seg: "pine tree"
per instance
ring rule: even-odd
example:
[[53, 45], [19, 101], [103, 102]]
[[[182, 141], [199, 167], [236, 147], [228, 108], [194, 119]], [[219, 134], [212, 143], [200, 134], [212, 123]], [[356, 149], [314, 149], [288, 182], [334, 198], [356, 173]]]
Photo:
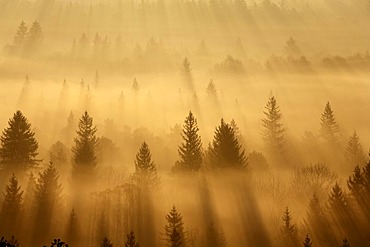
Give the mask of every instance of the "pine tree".
[[342, 190], [338, 183], [336, 183], [332, 189], [332, 190], [329, 196], [329, 206], [331, 209], [336, 211], [340, 213], [343, 213], [344, 210], [347, 206], [347, 202]]
[[348, 188], [350, 192], [350, 194], [358, 203], [362, 204], [364, 201], [365, 197], [364, 197], [366, 192], [365, 191], [365, 181], [363, 175], [359, 166], [356, 166], [354, 170], [353, 175], [349, 177], [349, 178], [347, 181]]
[[324, 111], [321, 116], [321, 126], [320, 133], [321, 137], [325, 139], [330, 145], [334, 145], [338, 144], [338, 136], [339, 128], [337, 124], [334, 116], [334, 112], [332, 110], [329, 102], [327, 102]]
[[36, 159], [38, 147], [38, 144], [34, 136], [36, 134], [31, 131], [31, 126], [26, 117], [23, 115], [21, 111], [17, 111], [14, 115], [13, 118], [8, 121], [9, 127], [5, 128], [2, 133], [0, 140], [1, 141], [0, 154], [1, 162], [5, 169], [14, 171], [26, 169], [35, 165], [40, 161]]
[[5, 193], [3, 194], [4, 198], [2, 204], [0, 216], [2, 232], [8, 234], [15, 234], [18, 228], [18, 224], [20, 219], [22, 207], [23, 191], [21, 191], [21, 187], [18, 185], [18, 181], [16, 177], [13, 172], [13, 176], [9, 179], [9, 183], [6, 187]]
[[133, 231], [131, 231], [127, 236], [126, 235], [127, 239], [125, 243], [124, 247], [138, 247], [140, 246], [138, 242], [136, 242], [135, 237], [135, 235]]
[[113, 247], [113, 245], [107, 237], [104, 237], [101, 245], [99, 246], [102, 247]]
[[25, 48], [25, 52], [28, 54], [33, 54], [37, 52], [38, 52], [39, 49], [43, 40], [43, 36], [42, 29], [40, 25], [37, 21], [34, 21], [31, 26], [26, 36]]
[[167, 224], [166, 224], [164, 228], [165, 232], [163, 234], [165, 238], [164, 238], [170, 246], [174, 246], [172, 244], [180, 244], [175, 246], [184, 246], [186, 241], [186, 233], [184, 230], [184, 223], [183, 223], [181, 214], [177, 212], [176, 208], [177, 207], [173, 206], [169, 214], [166, 215]]
[[190, 63], [187, 57], [185, 57], [183, 61], [181, 69], [180, 69], [183, 82], [184, 82], [187, 89], [191, 92], [194, 90], [193, 83], [193, 78], [191, 69], [190, 64]]
[[27, 30], [28, 28], [23, 20], [22, 20], [20, 24], [17, 29], [16, 34], [13, 40], [14, 52], [19, 52], [25, 43]]
[[136, 154], [135, 165], [135, 171], [133, 175], [133, 180], [137, 183], [145, 188], [154, 186], [158, 185], [159, 181], [159, 179], [157, 175], [157, 171], [155, 163], [152, 161], [151, 157], [151, 153], [148, 145], [147, 145], [145, 141], [141, 146], [138, 153]]
[[97, 128], [93, 124], [93, 120], [86, 111], [85, 111], [80, 120], [78, 125], [77, 136], [74, 140], [75, 141], [75, 145], [72, 150], [73, 154], [73, 175], [76, 179], [78, 178], [93, 178], [95, 170], [97, 164], [96, 159], [96, 150], [98, 142], [95, 135]]
[[286, 209], [282, 218], [284, 222], [284, 224], [281, 228], [281, 238], [286, 245], [289, 246], [297, 246], [297, 229], [296, 225], [291, 223], [292, 218], [289, 210], [287, 206]]
[[202, 146], [201, 138], [198, 133], [199, 129], [197, 125], [197, 120], [194, 116], [192, 112], [190, 111], [188, 116], [186, 117], [182, 132], [183, 143], [178, 147], [178, 152], [180, 159], [176, 163], [172, 170], [174, 173], [183, 172], [197, 172], [201, 167], [203, 161]]
[[137, 95], [140, 89], [139, 83], [138, 82], [136, 78], [135, 77], [132, 85], [132, 88], [131, 88], [135, 95]]
[[370, 202], [370, 160], [369, 160], [363, 169], [363, 175], [365, 191], [367, 197], [367, 201], [368, 199]]
[[342, 243], [341, 247], [350, 247], [350, 244], [347, 238], [345, 238]]
[[365, 161], [365, 156], [363, 148], [360, 142], [359, 136], [357, 134], [355, 130], [350, 138], [347, 146], [345, 150], [345, 157], [349, 165], [353, 166], [356, 165], [360, 166], [361, 165], [365, 164], [366, 160]]
[[206, 89], [207, 95], [208, 97], [213, 98], [217, 97], [217, 92], [216, 87], [212, 79], [211, 79]]
[[303, 243], [304, 247], [311, 247], [312, 245], [312, 243], [308, 235], [309, 234], [307, 234]]
[[316, 193], [314, 193], [312, 198], [310, 199], [307, 213], [307, 217], [305, 218], [304, 223], [305, 228], [311, 235], [316, 241], [317, 245], [330, 245], [333, 240], [331, 237], [333, 235], [330, 231], [330, 227], [325, 210], [321, 205], [320, 201]]
[[262, 120], [263, 132], [263, 138], [266, 144], [268, 149], [274, 156], [283, 154], [285, 150], [285, 143], [284, 134], [286, 130], [281, 122], [282, 114], [276, 100], [274, 96], [271, 96], [268, 101], [267, 105], [265, 107], [266, 111], [263, 112], [265, 116]]
[[245, 152], [242, 147], [239, 143], [234, 130], [230, 124], [225, 123], [223, 119], [221, 119], [221, 124], [217, 127], [215, 132], [214, 139], [210, 147], [208, 152], [210, 161], [212, 166], [216, 168], [229, 168], [246, 169], [248, 164]]
[[39, 177], [37, 181], [35, 195], [36, 217], [35, 224], [35, 233], [34, 240], [37, 242], [44, 242], [46, 241], [45, 237], [47, 237], [50, 230], [53, 215], [57, 212], [60, 208], [59, 204], [61, 200], [62, 189], [61, 185], [58, 180], [59, 179], [59, 175], [51, 161], [49, 165], [45, 170], [39, 174]]

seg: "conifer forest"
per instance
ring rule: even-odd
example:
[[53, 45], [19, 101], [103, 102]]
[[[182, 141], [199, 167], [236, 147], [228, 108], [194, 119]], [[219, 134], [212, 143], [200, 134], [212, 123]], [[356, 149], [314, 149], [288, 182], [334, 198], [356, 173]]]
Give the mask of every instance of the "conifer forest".
[[0, 0], [0, 247], [289, 247], [370, 247], [370, 0]]

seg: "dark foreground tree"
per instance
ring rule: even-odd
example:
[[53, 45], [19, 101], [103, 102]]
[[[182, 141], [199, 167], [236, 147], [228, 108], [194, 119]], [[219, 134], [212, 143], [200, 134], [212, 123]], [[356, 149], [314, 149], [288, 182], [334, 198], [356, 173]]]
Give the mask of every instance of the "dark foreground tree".
[[128, 235], [127, 233], [126, 239], [127, 237], [124, 247], [138, 247], [140, 246], [138, 242], [135, 239], [135, 235], [133, 231], [131, 231]]
[[209, 160], [212, 166], [216, 168], [231, 168], [242, 169], [246, 170], [248, 164], [244, 149], [242, 147], [239, 143], [234, 130], [230, 124], [225, 123], [223, 119], [221, 119], [221, 124], [216, 129], [213, 141], [210, 147], [208, 152], [209, 156]]
[[[60, 239], [55, 239], [51, 242], [50, 247], [68, 247], [68, 244]], [[45, 245], [44, 247], [46, 247]]]
[[1, 222], [0, 228], [2, 231], [2, 233], [11, 234], [15, 234], [19, 227], [18, 223], [19, 224], [22, 208], [23, 191], [21, 191], [21, 187], [18, 185], [18, 181], [14, 174], [13, 174], [11, 178], [9, 179], [9, 183], [6, 188], [2, 205], [1, 210], [0, 218]]
[[181, 214], [177, 212], [176, 208], [174, 205], [170, 212], [166, 216], [167, 223], [164, 228], [165, 232], [163, 233], [164, 237], [163, 240], [167, 241], [167, 243], [171, 246], [184, 246], [186, 241], [186, 233], [184, 230], [184, 225]]
[[157, 171], [155, 163], [152, 161], [151, 157], [151, 153], [148, 145], [144, 142], [141, 146], [138, 153], [136, 154], [135, 165], [135, 171], [132, 178], [137, 184], [145, 187], [146, 188], [153, 186], [155, 186], [159, 184], [159, 179], [157, 175]]
[[80, 119], [78, 125], [77, 136], [74, 141], [75, 141], [75, 145], [72, 150], [73, 154], [73, 172], [72, 174], [75, 179], [81, 178], [90, 179], [94, 177], [95, 173], [95, 169], [97, 164], [96, 159], [96, 150], [98, 142], [96, 135], [97, 128], [93, 124], [93, 120], [85, 110], [85, 112]]
[[273, 156], [282, 155], [285, 150], [285, 143], [284, 134], [286, 130], [281, 122], [282, 114], [274, 96], [271, 96], [268, 101], [267, 105], [265, 107], [266, 111], [263, 112], [265, 116], [262, 120], [263, 132], [263, 138], [266, 144], [267, 148], [272, 154]]
[[15, 171], [24, 170], [37, 164], [40, 160], [36, 159], [38, 147], [38, 144], [34, 136], [36, 134], [31, 130], [31, 126], [26, 117], [22, 113], [21, 111], [17, 111], [14, 115], [8, 122], [9, 126], [3, 130], [2, 135], [0, 139], [1, 143], [0, 152], [1, 163], [6, 170]]
[[172, 169], [173, 173], [188, 172], [197, 172], [201, 167], [203, 159], [202, 155], [202, 145], [201, 138], [198, 133], [199, 130], [197, 124], [197, 120], [194, 116], [192, 112], [190, 111], [188, 116], [186, 117], [182, 132], [183, 143], [178, 147], [178, 153], [180, 158]]

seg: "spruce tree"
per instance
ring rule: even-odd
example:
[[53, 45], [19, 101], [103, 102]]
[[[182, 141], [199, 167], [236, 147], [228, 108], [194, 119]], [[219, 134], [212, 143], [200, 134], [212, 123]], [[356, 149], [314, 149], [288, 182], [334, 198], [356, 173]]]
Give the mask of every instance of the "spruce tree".
[[357, 165], [358, 166], [362, 166], [366, 161], [364, 151], [362, 146], [360, 142], [359, 136], [357, 135], [356, 131], [354, 131], [348, 142], [348, 144], [345, 150], [345, 157], [348, 164], [349, 165], [353, 166]]
[[274, 156], [283, 154], [285, 150], [285, 143], [284, 134], [286, 130], [281, 122], [282, 118], [282, 114], [276, 100], [274, 96], [271, 96], [268, 101], [265, 107], [266, 111], [263, 112], [265, 116], [262, 120], [263, 132], [263, 140], [265, 141], [267, 148]]
[[209, 155], [209, 160], [212, 166], [216, 168], [231, 168], [242, 169], [246, 170], [248, 164], [247, 159], [245, 155], [245, 151], [239, 143], [234, 130], [230, 124], [225, 123], [223, 119], [221, 119], [221, 124], [216, 129], [213, 141], [208, 151]]
[[311, 247], [312, 245], [312, 243], [308, 235], [309, 234], [307, 234], [303, 243], [303, 246], [306, 247]]
[[182, 66], [180, 70], [183, 82], [184, 82], [187, 89], [191, 92], [194, 90], [193, 83], [193, 78], [191, 69], [190, 64], [190, 63], [187, 57], [185, 57], [183, 61]]
[[53, 215], [60, 209], [60, 206], [62, 190], [61, 184], [59, 182], [59, 175], [51, 161], [49, 165], [45, 170], [39, 174], [39, 177], [37, 181], [35, 195], [36, 218], [35, 222], [36, 224], [34, 228], [35, 230], [35, 241], [40, 243], [40, 241], [44, 242], [46, 241], [45, 237], [47, 237], [50, 230]]
[[18, 225], [20, 219], [22, 208], [23, 191], [21, 191], [21, 187], [18, 185], [18, 181], [14, 173], [10, 179], [9, 178], [9, 183], [6, 187], [5, 193], [3, 195], [4, 199], [2, 203], [1, 211], [0, 215], [1, 223], [0, 229], [1, 228], [3, 233], [10, 234], [15, 234], [19, 226]]
[[135, 239], [135, 235], [133, 231], [131, 231], [128, 235], [127, 233], [126, 239], [127, 237], [124, 247], [138, 247], [140, 246], [138, 242]]
[[164, 238], [171, 247], [173, 243], [178, 244], [180, 244], [175, 246], [185, 246], [186, 238], [186, 233], [184, 230], [184, 225], [181, 214], [177, 212], [176, 208], [177, 207], [173, 206], [170, 212], [166, 216], [167, 223], [164, 228], [165, 232], [163, 233], [164, 237]]
[[211, 79], [209, 83], [208, 84], [207, 89], [206, 87], [207, 96], [211, 98], [216, 98], [217, 96], [217, 92], [216, 87], [212, 79]]
[[186, 117], [182, 132], [183, 143], [178, 147], [178, 153], [180, 158], [172, 169], [173, 173], [186, 172], [197, 172], [201, 167], [203, 161], [202, 144], [200, 135], [198, 133], [199, 129], [197, 125], [197, 120], [194, 116], [192, 112], [190, 111], [188, 116]]
[[85, 110], [85, 112], [80, 119], [78, 125], [77, 136], [74, 140], [76, 145], [72, 148], [73, 156], [73, 169], [72, 174], [75, 179], [80, 178], [90, 178], [90, 179], [94, 177], [95, 169], [97, 164], [96, 159], [96, 150], [98, 142], [96, 135], [97, 128], [93, 124], [93, 120]]
[[332, 189], [332, 190], [329, 196], [329, 208], [339, 213], [339, 214], [343, 213], [343, 212], [347, 206], [347, 201], [345, 197], [341, 188], [337, 182]]
[[14, 52], [19, 52], [25, 43], [27, 30], [28, 28], [23, 20], [22, 20], [20, 24], [17, 29], [16, 34], [13, 40]]
[[365, 180], [363, 176], [362, 172], [359, 166], [356, 166], [354, 170], [353, 175], [351, 175], [347, 181], [348, 188], [353, 199], [355, 199], [361, 205], [364, 201], [366, 192], [365, 189]]
[[135, 95], [137, 95], [140, 89], [139, 83], [135, 77], [134, 79], [131, 90], [133, 91]]
[[281, 238], [285, 245], [288, 246], [297, 246], [298, 241], [297, 240], [297, 229], [296, 225], [291, 222], [292, 220], [288, 207], [286, 207], [286, 209], [282, 218], [284, 222], [284, 224], [281, 228]]
[[32, 167], [39, 163], [40, 160], [36, 159], [38, 147], [38, 143], [34, 137], [35, 133], [31, 130], [31, 126], [26, 117], [18, 110], [14, 115], [8, 122], [9, 127], [5, 128], [0, 139], [1, 143], [0, 152], [1, 163], [6, 170], [15, 171], [24, 170], [30, 167]]
[[337, 145], [338, 143], [338, 137], [339, 129], [338, 124], [337, 124], [335, 119], [333, 110], [332, 110], [329, 102], [327, 102], [324, 111], [321, 116], [321, 126], [320, 133], [321, 137], [327, 141], [329, 145]]
[[138, 153], [136, 154], [135, 165], [135, 171], [133, 175], [133, 180], [139, 185], [144, 186], [144, 188], [155, 186], [159, 184], [159, 180], [155, 163], [152, 161], [151, 157], [151, 153], [148, 145], [147, 145], [145, 141], [141, 146]]
[[24, 201], [24, 205], [25, 211], [29, 211], [32, 209], [33, 209], [35, 202], [35, 198], [36, 184], [37, 184], [35, 176], [34, 177], [33, 172], [31, 172], [28, 178], [27, 186], [25, 192]]
[[25, 47], [25, 52], [28, 54], [33, 54], [39, 51], [40, 48], [43, 40], [43, 34], [41, 26], [38, 21], [34, 21], [28, 31], [27, 35], [26, 36]]

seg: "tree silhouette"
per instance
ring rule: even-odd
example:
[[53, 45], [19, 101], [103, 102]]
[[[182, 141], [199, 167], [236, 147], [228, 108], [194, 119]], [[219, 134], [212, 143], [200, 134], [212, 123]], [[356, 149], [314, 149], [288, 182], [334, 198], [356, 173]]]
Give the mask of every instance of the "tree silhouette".
[[274, 156], [283, 154], [285, 150], [285, 145], [284, 134], [286, 130], [281, 122], [282, 114], [276, 100], [274, 96], [271, 96], [268, 101], [267, 105], [265, 107], [266, 111], [263, 112], [265, 116], [262, 120], [263, 132], [263, 138], [266, 144], [268, 149]]
[[222, 229], [218, 229], [213, 221], [211, 221], [208, 225], [206, 231], [206, 246], [219, 247], [226, 247], [227, 245], [226, 239], [224, 233]]
[[26, 211], [27, 211], [31, 210], [34, 206], [35, 200], [34, 195], [35, 197], [36, 185], [36, 179], [32, 172], [31, 172], [28, 178], [27, 186], [25, 191], [24, 202], [24, 207]]
[[292, 218], [289, 210], [287, 206], [282, 218], [284, 222], [284, 224], [281, 228], [281, 238], [286, 245], [289, 246], [297, 246], [298, 240], [297, 229], [296, 225], [291, 223]]
[[2, 133], [0, 140], [1, 141], [0, 154], [1, 162], [6, 170], [17, 171], [24, 170], [35, 165], [41, 161], [36, 159], [38, 147], [38, 143], [34, 137], [35, 133], [31, 131], [31, 126], [26, 117], [22, 113], [21, 111], [17, 111], [14, 115], [8, 122], [9, 127], [5, 128]]
[[229, 168], [246, 169], [248, 164], [245, 152], [242, 147], [239, 143], [234, 130], [230, 124], [225, 123], [223, 119], [221, 119], [221, 124], [216, 129], [213, 141], [210, 147], [208, 152], [211, 165], [216, 168]]
[[190, 63], [187, 57], [185, 57], [183, 61], [182, 66], [180, 70], [182, 78], [183, 82], [184, 80], [185, 85], [188, 90], [193, 91], [193, 77], [190, 65]]
[[70, 216], [68, 220], [66, 231], [66, 240], [73, 246], [77, 246], [79, 245], [80, 227], [79, 229], [78, 219], [75, 212], [75, 209], [73, 208], [70, 214]]
[[213, 98], [217, 97], [217, 92], [216, 87], [212, 79], [211, 79], [207, 86], [206, 90], [207, 94], [208, 97]]
[[28, 54], [34, 54], [38, 52], [40, 48], [41, 44], [43, 40], [43, 36], [42, 29], [40, 25], [37, 21], [34, 21], [28, 31], [27, 35], [26, 36], [25, 47], [25, 52]]
[[305, 238], [303, 243], [304, 247], [311, 247], [312, 245], [312, 243], [308, 235], [308, 233]]
[[348, 188], [350, 192], [350, 194], [357, 202], [362, 203], [365, 198], [365, 181], [361, 170], [359, 166], [356, 166], [355, 168], [352, 176], [350, 176], [347, 182]]
[[164, 228], [165, 232], [163, 234], [165, 238], [164, 238], [170, 246], [181, 246], [185, 245], [186, 239], [186, 233], [184, 230], [184, 225], [181, 214], [177, 212], [176, 208], [177, 207], [173, 206], [170, 212], [166, 216], [167, 223]]
[[137, 183], [145, 188], [155, 186], [159, 184], [159, 179], [157, 175], [157, 171], [155, 163], [151, 160], [151, 153], [148, 145], [147, 145], [145, 141], [141, 146], [138, 153], [136, 154], [135, 165], [135, 171], [133, 175], [133, 180]]
[[359, 136], [357, 134], [355, 130], [352, 135], [349, 139], [348, 144], [345, 150], [345, 157], [348, 164], [352, 166], [357, 165], [359, 166], [365, 164], [366, 161], [364, 151], [362, 146], [360, 142]]
[[22, 20], [17, 29], [15, 36], [13, 40], [13, 48], [12, 52], [15, 53], [16, 53], [20, 52], [24, 45], [26, 40], [26, 35], [28, 27], [27, 27], [25, 22]]
[[20, 219], [22, 208], [23, 191], [21, 191], [21, 187], [18, 185], [18, 181], [16, 177], [13, 172], [13, 176], [9, 179], [9, 183], [6, 187], [4, 195], [3, 193], [4, 198], [2, 204], [0, 216], [1, 222], [1, 226], [2, 232], [9, 234], [15, 234], [18, 229], [18, 224]]
[[102, 242], [100, 246], [101, 247], [113, 247], [113, 245], [107, 237], [104, 237]]
[[137, 95], [140, 89], [139, 83], [138, 82], [136, 78], [135, 77], [132, 85], [132, 88], [131, 88], [135, 95]]
[[338, 136], [339, 128], [337, 124], [334, 116], [334, 112], [332, 110], [329, 102], [327, 102], [324, 111], [321, 116], [321, 126], [320, 133], [321, 137], [325, 139], [330, 145], [334, 145], [338, 144]]
[[312, 198], [310, 199], [307, 214], [307, 216], [304, 221], [304, 225], [305, 227], [313, 238], [316, 239], [316, 243], [319, 245], [329, 245], [333, 244], [333, 240], [331, 236], [332, 234], [330, 231], [330, 225], [328, 221], [326, 213], [324, 209], [321, 205], [320, 201], [316, 193], [314, 193]]
[[93, 120], [86, 111], [85, 111], [80, 120], [78, 125], [77, 136], [74, 140], [76, 145], [72, 148], [73, 156], [73, 173], [72, 173], [75, 178], [93, 178], [95, 170], [97, 164], [96, 159], [96, 150], [98, 142], [95, 135], [97, 128], [93, 124]]
[[175, 164], [175, 165], [172, 169], [173, 173], [186, 172], [197, 172], [201, 167], [203, 160], [202, 145], [201, 138], [198, 133], [199, 129], [197, 125], [197, 120], [194, 116], [192, 112], [190, 111], [188, 116], [186, 117], [181, 136], [182, 136], [183, 140], [181, 144], [178, 149], [178, 153], [180, 158]]
[[59, 179], [59, 175], [57, 171], [51, 162], [45, 170], [39, 174], [39, 177], [37, 181], [35, 195], [36, 216], [35, 235], [35, 241], [38, 242], [40, 241], [45, 242], [45, 238], [47, 237], [50, 230], [53, 214], [59, 209], [60, 209], [58, 204], [61, 200], [62, 187], [58, 180]]
[[138, 247], [140, 246], [139, 243], [137, 243], [135, 239], [135, 235], [133, 231], [130, 232], [130, 233], [126, 235], [126, 239], [127, 237], [124, 247]]

